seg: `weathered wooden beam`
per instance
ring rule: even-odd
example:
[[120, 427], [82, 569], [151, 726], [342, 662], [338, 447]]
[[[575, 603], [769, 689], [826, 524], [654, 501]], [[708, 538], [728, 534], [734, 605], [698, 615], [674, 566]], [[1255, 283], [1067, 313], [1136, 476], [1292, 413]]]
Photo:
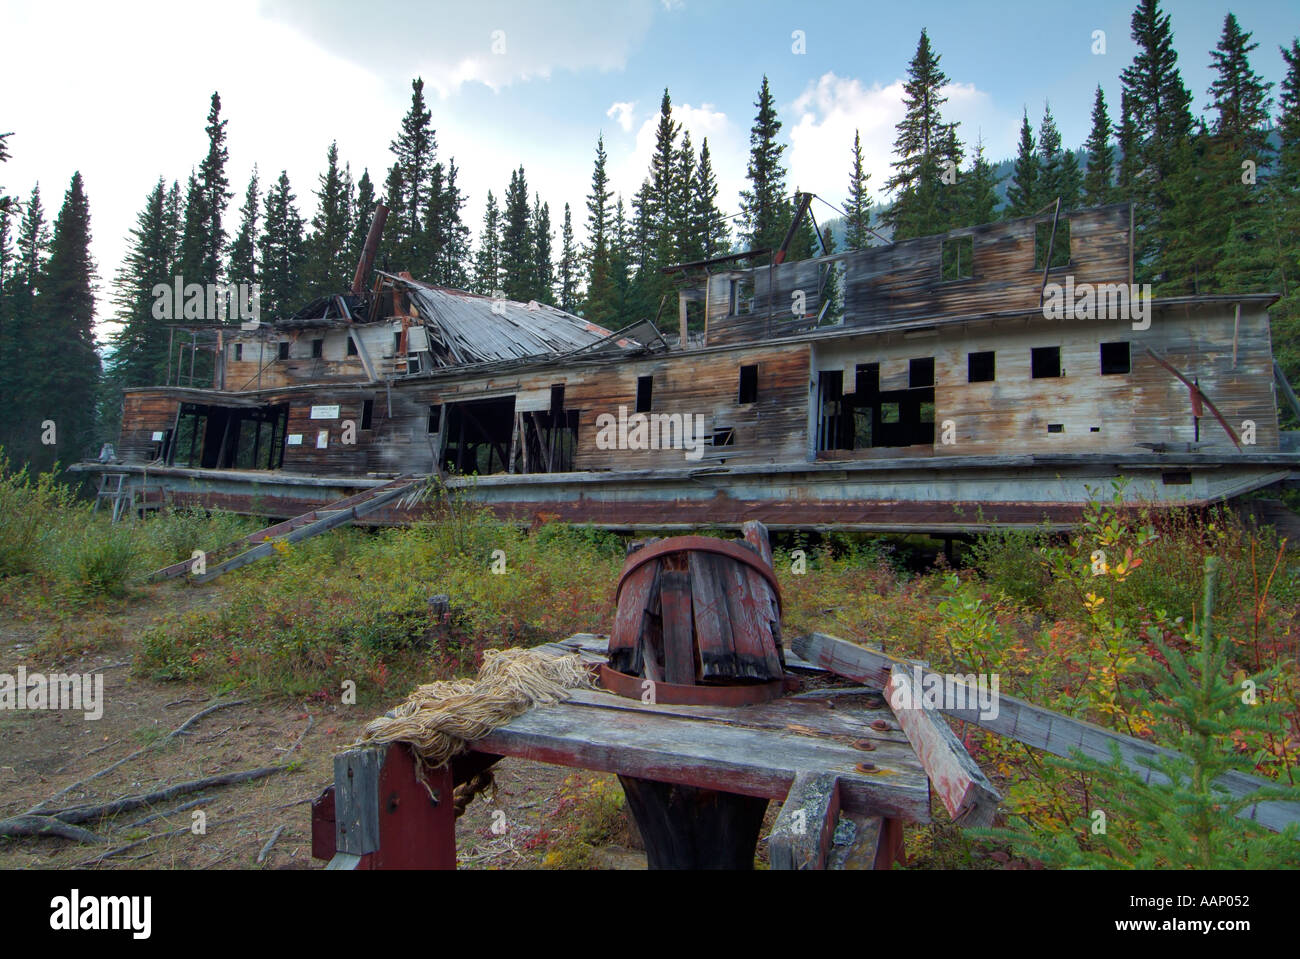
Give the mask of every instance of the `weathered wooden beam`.
[[[1138, 739], [1113, 732], [1087, 722], [1071, 718], [1006, 695], [999, 695], [997, 715], [984, 717], [978, 707], [940, 709], [944, 714], [975, 724], [990, 731], [1062, 757], [1069, 757], [1076, 750], [1091, 758], [1109, 762], [1112, 744], [1118, 747], [1124, 764], [1147, 783], [1168, 781], [1164, 775], [1146, 765], [1150, 761], [1178, 756], [1175, 752]], [[895, 665], [915, 665], [823, 633], [814, 633], [794, 638], [791, 645], [797, 654], [816, 665], [853, 680], [885, 688]], [[1290, 823], [1300, 821], [1300, 803], [1273, 801], [1248, 806], [1239, 815], [1280, 833]], [[1236, 798], [1264, 787], [1277, 785], [1270, 780], [1234, 771], [1218, 777], [1214, 784]], [[977, 703], [974, 690], [967, 689], [967, 703]]]
[[832, 839], [840, 813], [839, 778], [833, 774], [802, 772], [797, 775], [777, 818], [768, 842], [771, 869], [784, 870], [826, 869]]
[[885, 691], [887, 703], [892, 705], [899, 724], [907, 736], [933, 786], [956, 824], [966, 826], [988, 826], [992, 824], [1001, 798], [943, 718], [925, 705], [922, 691], [907, 668], [898, 664], [892, 668]]

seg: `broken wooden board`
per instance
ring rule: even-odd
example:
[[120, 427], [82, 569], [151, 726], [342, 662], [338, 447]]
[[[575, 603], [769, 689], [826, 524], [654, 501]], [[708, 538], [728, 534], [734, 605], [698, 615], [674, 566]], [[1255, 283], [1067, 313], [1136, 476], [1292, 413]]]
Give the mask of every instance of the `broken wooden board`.
[[[978, 708], [942, 709], [943, 713], [1062, 757], [1069, 757], [1076, 750], [1091, 758], [1109, 762], [1112, 746], [1117, 747], [1124, 764], [1146, 782], [1165, 782], [1167, 777], [1147, 764], [1152, 761], [1177, 755], [1173, 751], [1081, 721], [1006, 695], [999, 695], [997, 715], [984, 717]], [[795, 638], [790, 644], [794, 651], [812, 664], [856, 681], [885, 687], [895, 665], [915, 665], [821, 632]], [[1290, 823], [1300, 821], [1300, 803], [1273, 801], [1248, 806], [1239, 815], [1280, 833]], [[1276, 785], [1270, 780], [1233, 771], [1216, 778], [1215, 785], [1233, 796], [1243, 796], [1259, 788]], [[976, 702], [973, 689], [966, 701]]]
[[925, 705], [922, 693], [906, 666], [893, 666], [886, 690], [886, 701], [893, 706], [894, 714], [914, 749], [934, 788], [955, 823], [964, 826], [991, 826], [1001, 797], [957, 738], [945, 719]]
[[768, 841], [769, 863], [773, 870], [818, 870], [826, 868], [840, 812], [839, 777], [824, 773], [803, 772], [797, 775], [776, 820]]

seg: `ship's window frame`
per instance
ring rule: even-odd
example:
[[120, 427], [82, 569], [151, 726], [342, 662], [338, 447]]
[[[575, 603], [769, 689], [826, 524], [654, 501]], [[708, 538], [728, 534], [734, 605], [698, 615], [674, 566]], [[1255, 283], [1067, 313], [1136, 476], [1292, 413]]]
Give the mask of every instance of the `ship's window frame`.
[[[1100, 371], [1101, 375], [1123, 375], [1131, 373], [1131, 344], [1128, 340], [1099, 343], [1099, 351]], [[1122, 359], [1118, 354], [1122, 346]]]
[[[963, 235], [944, 237], [940, 243], [940, 282], [959, 282], [973, 279], [974, 245], [974, 234], [961, 234]], [[963, 251], [967, 252], [963, 262]]]
[[731, 278], [729, 288], [729, 315], [750, 315], [753, 311], [753, 301], [755, 294], [754, 279], [750, 276], [740, 276]]
[[1064, 424], [1058, 423], [1053, 423], [1047, 425], [1047, 432], [1050, 434], [1063, 434], [1065, 430]]
[[435, 435], [440, 432], [442, 415], [442, 404], [430, 404], [427, 422], [427, 435]]
[[636, 413], [647, 413], [651, 411], [653, 400], [653, 375], [646, 375], [637, 377], [636, 404]]
[[323, 358], [324, 338], [314, 338], [311, 342], [311, 357], [314, 359], [318, 359]]
[[373, 399], [363, 399], [360, 430], [369, 430], [372, 428], [373, 414], [373, 407], [374, 403]]
[[288, 360], [290, 357], [290, 341], [286, 340], [281, 340], [278, 344], [278, 360]]
[[1052, 218], [1047, 218], [1035, 223], [1034, 252], [1034, 272], [1043, 272], [1048, 243], [1052, 242], [1052, 261], [1048, 271], [1063, 269], [1071, 265], [1071, 243], [1070, 220], [1069, 216], [1061, 216], [1057, 221], [1056, 238], [1052, 241]]
[[932, 387], [935, 385], [935, 361], [933, 357], [909, 359], [909, 389], [916, 389]]
[[996, 382], [996, 351], [989, 351], [977, 351], [968, 353], [968, 383]]
[[1060, 378], [1064, 376], [1061, 359], [1061, 347], [1057, 345], [1031, 348], [1031, 379]]
[[739, 372], [738, 397], [738, 404], [743, 405], [755, 403], [758, 399], [758, 364], [740, 365]]
[[233, 346], [233, 362], [242, 362], [243, 358], [243, 343], [235, 343]]

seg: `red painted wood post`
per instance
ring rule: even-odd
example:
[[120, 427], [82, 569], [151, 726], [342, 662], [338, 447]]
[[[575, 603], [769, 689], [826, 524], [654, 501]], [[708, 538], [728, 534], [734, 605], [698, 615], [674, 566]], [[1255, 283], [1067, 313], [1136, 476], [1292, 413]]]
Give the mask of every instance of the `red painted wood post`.
[[390, 746], [380, 775], [378, 797], [379, 805], [380, 849], [362, 858], [361, 869], [427, 869], [448, 870], [456, 868], [455, 817], [453, 798], [453, 776], [450, 764], [425, 771], [428, 788], [416, 778], [416, 762], [409, 745], [397, 743]]

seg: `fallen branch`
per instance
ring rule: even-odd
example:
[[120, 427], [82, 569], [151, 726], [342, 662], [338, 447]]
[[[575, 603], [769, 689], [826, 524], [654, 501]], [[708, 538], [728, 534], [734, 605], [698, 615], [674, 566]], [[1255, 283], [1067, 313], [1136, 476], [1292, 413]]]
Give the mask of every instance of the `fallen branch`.
[[91, 843], [100, 843], [106, 841], [103, 837], [87, 830], [67, 823], [57, 818], [46, 816], [23, 815], [0, 821], [0, 836], [53, 836]]
[[46, 811], [45, 815], [54, 817], [66, 823], [78, 823], [118, 814], [216, 786], [229, 785], [254, 780], [288, 770], [286, 765], [276, 765], [213, 776], [177, 784], [145, 794], [130, 796], [111, 802]]
[[140, 826], [150, 822], [189, 810], [207, 801], [204, 796], [190, 801], [168, 811], [156, 812], [118, 828], [123, 829], [128, 829]]
[[57, 792], [28, 810], [28, 814], [49, 814], [43, 812], [52, 802], [80, 787], [113, 771], [133, 759], [153, 749], [161, 747], [176, 737], [185, 733], [191, 725], [210, 713], [223, 708], [245, 704], [245, 700], [218, 703], [196, 713], [163, 738], [147, 745], [109, 766]]
[[150, 842], [157, 839], [178, 835], [190, 831], [190, 827], [186, 826], [168, 832], [147, 837], [122, 846], [116, 847], [96, 856], [75, 864], [79, 867], [94, 865]]
[[257, 857], [256, 861], [259, 865], [264, 861], [272, 848], [285, 828], [282, 824], [277, 827], [267, 842], [262, 848]]

